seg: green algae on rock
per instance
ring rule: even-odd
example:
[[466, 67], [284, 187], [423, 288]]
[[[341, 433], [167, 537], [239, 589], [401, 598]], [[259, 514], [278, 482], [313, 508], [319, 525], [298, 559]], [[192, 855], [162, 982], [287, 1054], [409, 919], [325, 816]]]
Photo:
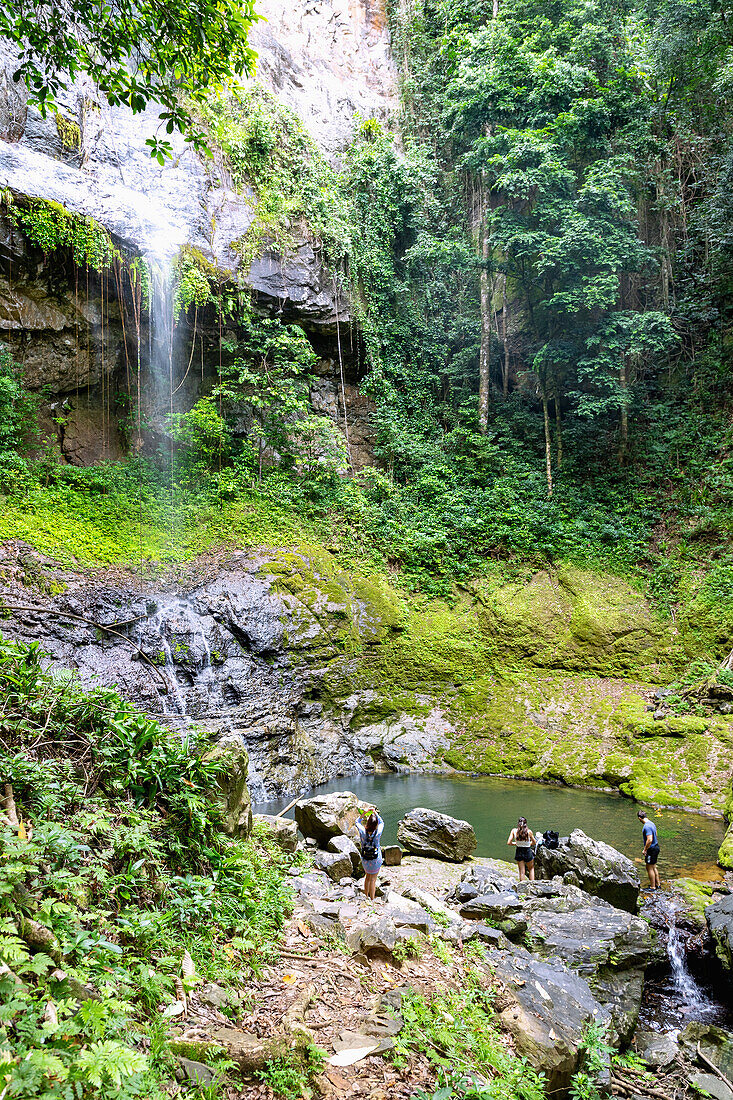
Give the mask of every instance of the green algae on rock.
[[487, 592], [479, 591], [479, 616], [489, 647], [503, 663], [529, 664], [537, 667], [617, 674], [634, 673], [648, 677], [658, 672], [670, 657], [671, 639], [669, 628], [654, 616], [645, 598], [619, 578], [582, 570], [566, 564], [555, 572], [539, 571], [525, 581], [513, 582]]

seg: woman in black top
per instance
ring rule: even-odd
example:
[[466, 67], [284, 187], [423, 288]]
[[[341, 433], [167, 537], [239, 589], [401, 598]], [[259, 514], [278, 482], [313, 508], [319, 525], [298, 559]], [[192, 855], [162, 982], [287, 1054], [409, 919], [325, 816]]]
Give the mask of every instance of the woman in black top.
[[535, 877], [534, 868], [535, 853], [534, 848], [536, 843], [534, 834], [529, 830], [525, 817], [520, 817], [516, 827], [510, 832], [507, 844], [516, 846], [515, 859], [518, 865], [520, 881], [524, 880], [526, 871], [530, 881], [534, 881]]

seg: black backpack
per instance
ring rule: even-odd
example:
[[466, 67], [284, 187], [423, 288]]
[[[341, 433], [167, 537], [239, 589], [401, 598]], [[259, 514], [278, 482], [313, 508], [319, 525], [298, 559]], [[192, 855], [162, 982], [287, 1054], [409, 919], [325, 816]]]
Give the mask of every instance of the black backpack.
[[547, 849], [557, 849], [559, 846], [559, 832], [552, 830], [546, 830], [543, 835], [544, 837], [544, 844]]
[[379, 842], [376, 837], [372, 839], [368, 838], [362, 842], [361, 849], [361, 854], [363, 859], [369, 861], [377, 859], [379, 854]]

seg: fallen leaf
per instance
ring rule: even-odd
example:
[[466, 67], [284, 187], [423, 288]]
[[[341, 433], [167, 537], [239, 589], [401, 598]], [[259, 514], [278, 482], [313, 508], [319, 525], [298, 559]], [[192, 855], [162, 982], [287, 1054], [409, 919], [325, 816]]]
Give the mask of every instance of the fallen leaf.
[[186, 1007], [182, 1001], [178, 1000], [163, 1010], [162, 1015], [163, 1018], [170, 1018], [184, 1014]]
[[282, 977], [283, 983], [287, 985], [295, 984], [299, 980], [299, 975], [294, 973], [285, 973]]
[[300, 933], [303, 937], [308, 938], [311, 936], [311, 930], [307, 924], [304, 921], [300, 920], [297, 923], [297, 928]]
[[182, 973], [184, 977], [189, 978], [195, 976], [195, 965], [192, 958], [187, 949], [185, 949], [183, 954], [181, 966]]
[[353, 1048], [347, 1048], [340, 1051], [327, 1060], [329, 1064], [333, 1066], [344, 1067], [355, 1064], [367, 1057], [376, 1050], [379, 1045], [378, 1041], [369, 1044]]
[[351, 1082], [334, 1068], [330, 1067], [325, 1071], [325, 1075], [332, 1085], [336, 1088], [342, 1090], [347, 1090], [351, 1088]]

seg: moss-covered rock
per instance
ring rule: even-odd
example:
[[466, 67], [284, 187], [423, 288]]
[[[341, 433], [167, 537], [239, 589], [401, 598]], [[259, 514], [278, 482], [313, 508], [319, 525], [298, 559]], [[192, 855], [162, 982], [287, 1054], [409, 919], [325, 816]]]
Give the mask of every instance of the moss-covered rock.
[[702, 930], [706, 928], [705, 908], [711, 904], [713, 889], [712, 885], [689, 878], [678, 878], [673, 885], [673, 891], [681, 897], [684, 906], [680, 911], [680, 916], [687, 922]]
[[249, 764], [249, 756], [243, 743], [237, 739], [219, 741], [207, 754], [207, 759], [214, 760], [222, 764], [223, 768], [219, 781], [221, 792], [221, 808], [225, 831], [232, 836], [249, 836], [253, 826], [252, 803], [247, 783]]
[[618, 578], [565, 566], [555, 572], [538, 572], [527, 579], [478, 593], [483, 607], [479, 616], [489, 647], [500, 660], [546, 668], [619, 673], [655, 674], [671, 654], [670, 630], [653, 615], [644, 597]]
[[731, 823], [728, 828], [722, 844], [719, 850], [717, 860], [718, 864], [723, 868], [727, 870], [733, 870], [733, 823]]

